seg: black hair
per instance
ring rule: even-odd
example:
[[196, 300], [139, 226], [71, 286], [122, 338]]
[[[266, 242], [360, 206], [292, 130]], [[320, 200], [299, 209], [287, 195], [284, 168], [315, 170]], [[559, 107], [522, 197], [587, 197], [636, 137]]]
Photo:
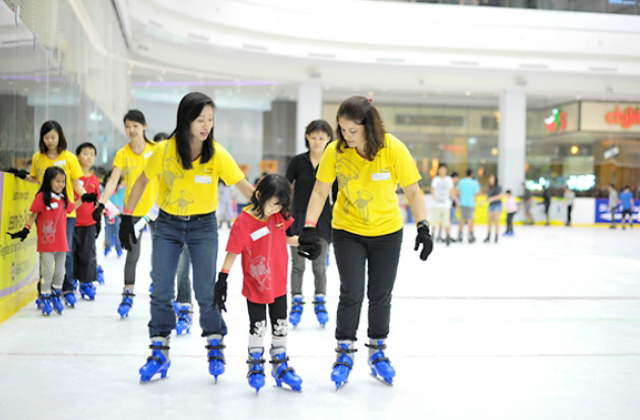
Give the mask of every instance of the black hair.
[[259, 181], [251, 197], [250, 201], [259, 217], [264, 219], [264, 208], [266, 204], [271, 198], [276, 197], [278, 198], [278, 204], [282, 206], [280, 213], [287, 220], [289, 216], [290, 195], [291, 187], [289, 182], [284, 176], [272, 173], [265, 176]]
[[165, 140], [169, 138], [169, 136], [167, 133], [163, 132], [159, 132], [153, 137], [154, 142], [159, 142]]
[[506, 190], [506, 194], [511, 194], [511, 190]]
[[89, 142], [87, 142], [80, 144], [76, 149], [76, 155], [79, 155], [82, 150], [86, 148], [89, 148], [93, 149], [95, 154], [97, 155], [97, 149], [93, 144]]
[[44, 136], [51, 131], [54, 130], [58, 133], [59, 139], [57, 148], [57, 152], [61, 153], [67, 149], [67, 142], [63, 130], [61, 126], [58, 122], [53, 120], [49, 120], [42, 124], [40, 132], [39, 149], [41, 153], [46, 154], [49, 150], [44, 142]]
[[624, 187], [623, 190], [625, 190], [629, 189], [630, 191], [631, 187], [628, 185]]
[[447, 164], [445, 163], [440, 163], [438, 169], [443, 168], [448, 168]]
[[69, 202], [66, 185], [67, 180], [66, 178], [66, 174], [62, 168], [57, 166], [52, 166], [47, 168], [44, 174], [42, 183], [40, 188], [38, 192], [43, 192], [43, 197], [45, 205], [49, 207], [51, 203], [51, 196], [52, 192], [51, 183], [54, 178], [59, 174], [65, 175], [65, 187], [62, 192], [64, 203], [65, 201], [65, 210], [68, 206]]
[[469, 169], [466, 170], [466, 176], [468, 177], [473, 175], [473, 170], [469, 168]]
[[[384, 147], [384, 143], [386, 131], [382, 120], [377, 110], [365, 96], [352, 96], [341, 103], [337, 113], [336, 122], [340, 118], [344, 118], [364, 126], [366, 145], [365, 158], [372, 162], [379, 150]], [[342, 153], [347, 144], [342, 134], [340, 125], [338, 121], [336, 132], [338, 141], [337, 146], [337, 151]]]
[[309, 150], [310, 146], [306, 136], [318, 131], [323, 132], [327, 134], [329, 138], [330, 143], [333, 139], [333, 131], [329, 123], [324, 120], [315, 120], [307, 125], [305, 132], [305, 145]]
[[[191, 160], [191, 123], [199, 117], [203, 109], [206, 105], [210, 105], [215, 111], [215, 105], [212, 99], [208, 96], [199, 92], [191, 92], [184, 96], [180, 102], [177, 113], [177, 120], [176, 127], [169, 137], [175, 137], [177, 151], [181, 161], [182, 166], [186, 171], [193, 168]], [[206, 163], [212, 159], [214, 155], [214, 144], [213, 127], [203, 144], [200, 160], [201, 163]]]
[[610, 186], [615, 189], [615, 187], [614, 183], [611, 183]]
[[[495, 174], [490, 174], [487, 180], [489, 185], [489, 195], [492, 195], [493, 191], [497, 191], [498, 185], [499, 187], [498, 180], [498, 176]], [[493, 186], [491, 185], [489, 180], [491, 177], [492, 176], [493, 176], [495, 180], [495, 182]]]
[[[127, 119], [129, 121], [136, 122], [145, 126], [147, 125], [146, 120], [144, 115], [141, 111], [136, 109], [133, 109], [128, 111], [125, 115], [123, 119], [123, 123], [126, 124]], [[145, 130], [143, 130], [143, 136], [144, 140], [148, 143], [153, 144], [153, 142], [147, 138]]]
[[452, 178], [459, 177], [459, 176], [458, 172], [453, 172], [451, 175]]

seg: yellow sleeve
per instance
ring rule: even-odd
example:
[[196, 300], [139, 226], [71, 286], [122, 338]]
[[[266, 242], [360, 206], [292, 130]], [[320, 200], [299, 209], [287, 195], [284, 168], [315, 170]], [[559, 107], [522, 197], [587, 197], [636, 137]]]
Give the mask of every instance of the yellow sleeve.
[[233, 185], [245, 178], [245, 174], [241, 170], [229, 152], [222, 146], [218, 142], [214, 143], [216, 157], [218, 160], [218, 176], [224, 181], [226, 185]]
[[[143, 172], [148, 179], [151, 180], [157, 179], [157, 177], [163, 172], [163, 168], [164, 152], [170, 142], [166, 141], [159, 146], [154, 148], [153, 154], [148, 159]], [[114, 164], [115, 167], [115, 161]]]
[[124, 149], [121, 149], [117, 151], [117, 152], [114, 159], [113, 167], [117, 167], [121, 169], [121, 170], [124, 169]]
[[69, 175], [72, 180], [81, 179], [84, 175], [78, 161], [76, 156], [69, 152], [68, 151], [66, 159], [68, 163], [69, 167]]
[[318, 181], [325, 183], [331, 184], [335, 181], [336, 177], [336, 165], [337, 145], [337, 141], [332, 141], [325, 150], [321, 159], [316, 177]]
[[401, 187], [405, 187], [419, 181], [421, 177], [413, 158], [405, 144], [395, 138], [391, 138], [389, 143], [390, 145], [392, 154], [395, 155], [393, 172]]
[[30, 176], [33, 178], [37, 178], [38, 175], [37, 170], [38, 165], [39, 161], [39, 157], [40, 153], [38, 152], [37, 152], [33, 155], [32, 160], [31, 171]]

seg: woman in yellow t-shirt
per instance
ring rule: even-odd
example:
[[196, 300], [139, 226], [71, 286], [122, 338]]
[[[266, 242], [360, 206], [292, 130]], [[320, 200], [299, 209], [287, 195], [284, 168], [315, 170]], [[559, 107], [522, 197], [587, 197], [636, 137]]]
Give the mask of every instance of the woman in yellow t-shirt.
[[188, 246], [193, 268], [193, 287], [200, 310], [200, 325], [208, 342], [209, 372], [216, 377], [224, 372], [223, 338], [227, 329], [218, 307], [214, 307], [213, 303], [218, 241], [216, 216], [218, 179], [222, 179], [227, 185], [235, 184], [245, 197], [250, 198], [254, 189], [227, 150], [215, 141], [213, 136], [214, 102], [207, 96], [196, 91], [186, 95], [179, 104], [176, 127], [170, 139], [158, 145], [127, 199], [119, 235], [123, 247], [130, 249], [136, 242], [132, 213], [151, 182], [159, 182], [158, 202], [160, 210], [153, 239], [152, 272], [154, 287], [151, 297], [151, 319], [148, 325], [151, 341], [152, 355], [140, 370], [141, 382], [147, 382], [158, 372], [164, 378], [170, 365], [168, 350], [171, 331], [176, 328], [176, 316], [172, 306], [175, 293], [175, 279], [179, 258], [184, 245]]
[[[125, 195], [125, 202], [129, 199], [133, 185], [143, 171], [146, 164], [156, 147], [156, 143], [146, 138], [145, 131], [147, 126], [144, 114], [140, 111], [135, 109], [127, 112], [123, 119], [126, 133], [129, 138], [130, 142], [117, 152], [114, 160], [112, 173], [105, 187], [105, 191], [94, 213], [94, 219], [99, 220], [104, 210], [104, 205], [116, 190], [121, 176], [126, 186]], [[122, 319], [128, 315], [133, 303], [137, 264], [141, 249], [141, 241], [128, 248], [124, 268], [124, 281], [123, 298], [118, 308], [118, 312]], [[146, 215], [157, 201], [158, 184], [155, 180], [147, 189], [133, 212], [133, 220], [134, 224]], [[154, 222], [148, 222], [150, 234], [153, 235], [154, 229]]]
[[317, 174], [317, 180], [309, 202], [304, 229], [299, 239], [301, 255], [313, 260], [320, 252], [320, 243], [316, 229], [316, 224], [335, 179], [338, 180], [339, 191], [333, 211], [332, 236], [341, 285], [337, 316], [337, 359], [332, 372], [332, 379], [338, 388], [346, 383], [353, 364], [356, 336], [365, 289], [365, 270], [368, 266], [368, 279], [366, 286], [369, 303], [368, 315], [369, 355], [368, 362], [372, 373], [391, 385], [395, 371], [384, 354], [386, 338], [389, 332], [391, 297], [398, 267], [402, 238], [403, 220], [396, 193], [397, 185], [401, 186], [409, 202], [418, 227], [415, 250], [422, 244], [421, 259], [426, 260], [433, 246], [426, 217], [423, 195], [417, 182], [421, 179], [411, 154], [403, 143], [385, 131], [382, 121], [376, 109], [366, 97], [352, 96], [340, 105], [337, 115], [337, 141], [329, 144], [322, 157]]
[[[50, 120], [43, 124], [40, 131], [39, 151], [34, 154], [32, 161], [31, 174], [25, 179], [33, 183], [42, 184], [46, 169], [52, 166], [62, 167], [66, 175], [66, 187], [68, 197], [74, 197], [74, 191], [81, 195], [83, 202], [95, 202], [97, 198], [96, 194], [87, 194], [80, 180], [83, 173], [76, 156], [67, 150], [67, 142], [61, 125], [56, 121]], [[75, 307], [76, 299], [73, 286], [74, 275], [73, 270], [74, 266], [73, 255], [73, 240], [76, 218], [75, 210], [67, 215], [66, 228], [69, 251], [66, 255], [65, 262], [65, 275], [62, 292], [65, 304], [71, 307]]]

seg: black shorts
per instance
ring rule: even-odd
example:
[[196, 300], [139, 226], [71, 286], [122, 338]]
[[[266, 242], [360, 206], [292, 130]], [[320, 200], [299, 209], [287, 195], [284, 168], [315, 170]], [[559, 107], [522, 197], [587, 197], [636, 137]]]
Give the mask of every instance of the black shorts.
[[624, 208], [621, 213], [623, 218], [624, 217], [626, 216], [624, 215], [629, 215], [631, 217], [633, 216], [632, 211], [631, 209], [625, 210]]

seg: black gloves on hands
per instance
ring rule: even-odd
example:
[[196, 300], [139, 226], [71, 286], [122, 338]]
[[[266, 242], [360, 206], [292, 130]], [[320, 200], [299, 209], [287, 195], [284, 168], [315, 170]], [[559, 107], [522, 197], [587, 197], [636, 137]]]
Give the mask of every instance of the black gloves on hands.
[[425, 262], [432, 251], [433, 247], [433, 242], [430, 233], [429, 227], [424, 225], [418, 225], [418, 231], [415, 243], [414, 251], [418, 251], [420, 244], [424, 245], [420, 253], [420, 259]]
[[122, 245], [129, 253], [132, 249], [133, 244], [137, 244], [137, 240], [134, 227], [133, 221], [131, 215], [121, 215], [121, 224], [119, 232], [119, 238]]
[[298, 254], [310, 260], [314, 260], [320, 256], [321, 252], [321, 246], [319, 238], [315, 227], [304, 227], [302, 232], [299, 236], [298, 242], [299, 240]]
[[82, 195], [81, 199], [83, 203], [95, 203], [97, 200], [97, 194], [95, 193], [86, 193]]
[[25, 227], [22, 230], [14, 233], [7, 232], [7, 234], [11, 236], [12, 239], [20, 239], [23, 243], [26, 238], [30, 232], [30, 230]]
[[100, 223], [105, 206], [103, 203], [98, 203], [95, 208], [92, 214], [93, 219], [96, 223]]
[[5, 172], [11, 173], [18, 178], [25, 180], [29, 174], [29, 172], [25, 170], [19, 170], [15, 168], [10, 168]]
[[219, 310], [226, 312], [226, 307], [225, 303], [227, 298], [227, 283], [228, 273], [220, 272], [217, 280], [214, 287], [214, 307], [218, 306]]

